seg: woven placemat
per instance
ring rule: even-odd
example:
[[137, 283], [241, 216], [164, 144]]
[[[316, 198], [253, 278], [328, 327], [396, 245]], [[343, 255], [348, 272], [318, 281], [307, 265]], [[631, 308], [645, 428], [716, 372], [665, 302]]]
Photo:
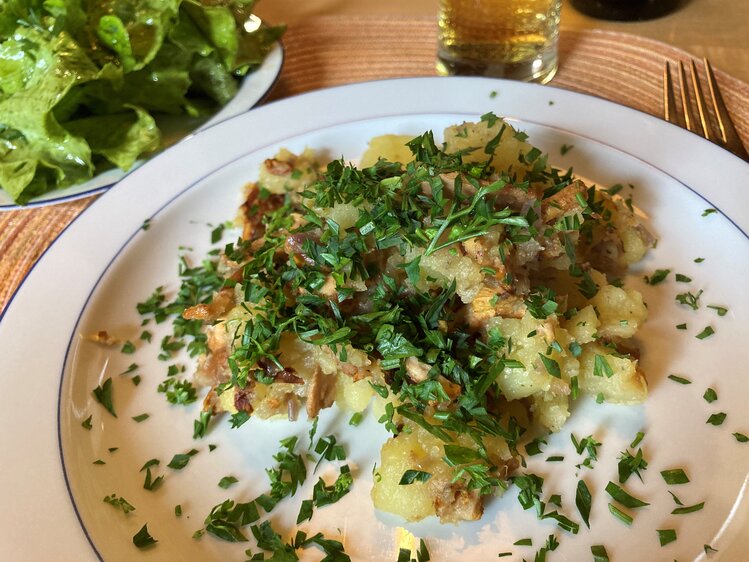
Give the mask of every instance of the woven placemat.
[[[433, 18], [402, 18], [325, 16], [311, 19], [289, 29], [284, 39], [286, 57], [282, 76], [268, 99], [278, 99], [325, 87], [377, 79], [435, 75], [436, 28]], [[550, 85], [594, 95], [656, 115], [662, 115], [661, 86], [664, 61], [689, 60], [689, 54], [666, 44], [628, 34], [590, 30], [563, 30], [560, 43], [560, 69]], [[58, 205], [0, 213], [0, 314], [31, 267], [62, 230], [93, 201], [94, 197]], [[716, 69], [716, 77], [740, 135], [749, 145], [749, 86]]]

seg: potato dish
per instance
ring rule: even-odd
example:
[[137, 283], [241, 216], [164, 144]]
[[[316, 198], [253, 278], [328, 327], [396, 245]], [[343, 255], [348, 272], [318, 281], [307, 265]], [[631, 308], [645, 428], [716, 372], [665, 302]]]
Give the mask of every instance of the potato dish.
[[208, 351], [199, 358], [195, 381], [209, 388], [203, 410], [243, 417], [296, 419], [303, 409], [310, 419], [332, 404], [357, 413], [369, 409], [392, 435], [383, 445], [371, 492], [375, 507], [413, 521], [436, 515], [442, 523], [480, 519], [485, 497], [503, 492], [519, 463], [518, 446], [526, 429], [535, 424], [557, 432], [570, 415], [570, 404], [585, 393], [611, 403], [636, 404], [646, 399], [647, 385], [632, 338], [648, 315], [641, 294], [621, 284], [628, 267], [643, 257], [654, 241], [624, 201], [549, 166], [546, 156], [528, 143], [525, 135], [491, 113], [474, 122], [447, 127], [441, 146], [429, 132], [415, 138], [387, 135], [372, 140], [358, 167], [336, 160], [322, 167], [311, 149], [297, 155], [284, 150], [264, 162], [257, 181], [247, 185], [239, 215], [242, 238], [226, 247], [219, 264], [224, 285], [209, 302], [186, 309], [184, 319], [203, 321]]

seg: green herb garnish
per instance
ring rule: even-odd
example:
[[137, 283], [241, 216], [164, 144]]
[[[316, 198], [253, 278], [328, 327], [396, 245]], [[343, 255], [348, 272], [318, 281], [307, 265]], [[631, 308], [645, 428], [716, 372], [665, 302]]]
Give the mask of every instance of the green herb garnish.
[[718, 316], [722, 317], [726, 315], [728, 311], [726, 307], [714, 305], [707, 305], [707, 308], [713, 309], [717, 312]]
[[427, 481], [431, 478], [432, 474], [428, 472], [417, 470], [406, 470], [399, 481], [399, 485], [407, 485], [411, 484], [415, 482], [419, 482], [423, 483]]
[[135, 507], [122, 497], [119, 497], [115, 494], [111, 494], [111, 495], [104, 497], [103, 501], [111, 505], [117, 509], [122, 510], [126, 514], [131, 512], [135, 510]]
[[645, 276], [644, 279], [647, 284], [652, 285], [656, 285], [665, 281], [667, 277], [671, 271], [671, 269], [658, 269], [650, 276]]
[[140, 549], [146, 548], [150, 546], [154, 545], [159, 541], [152, 537], [148, 531], [147, 524], [144, 524], [142, 528], [134, 535], [132, 541], [134, 545]]
[[603, 545], [592, 545], [591, 548], [591, 552], [593, 556], [593, 562], [609, 562], [609, 558], [606, 550]]
[[238, 482], [238, 479], [233, 476], [225, 476], [220, 479], [220, 480], [218, 484], [219, 487], [223, 489], [227, 489], [233, 485]]
[[104, 383], [94, 389], [93, 394], [95, 398], [112, 416], [117, 417], [113, 406], [112, 387], [112, 377], [105, 379]]
[[650, 504], [639, 499], [631, 495], [622, 488], [610, 480], [605, 489], [606, 492], [615, 500], [628, 508], [637, 508], [646, 506]]
[[167, 465], [168, 467], [176, 470], [180, 470], [184, 468], [189, 462], [192, 457], [199, 452], [195, 449], [191, 449], [188, 453], [182, 454], [175, 454], [172, 459]]
[[671, 513], [676, 515], [692, 513], [701, 510], [704, 506], [704, 502], [690, 506], [681, 507], [674, 509]]
[[666, 483], [666, 484], [673, 485], [684, 484], [689, 482], [689, 479], [683, 469], [679, 468], [675, 469], [664, 470], [660, 472], [660, 473]]
[[575, 502], [582, 519], [586, 526], [590, 529], [589, 519], [592, 502], [592, 497], [589, 489], [583, 480], [579, 480], [577, 486], [576, 497]]
[[676, 531], [672, 529], [666, 529], [664, 530], [657, 530], [658, 535], [660, 544], [660, 546], [664, 546], [670, 543], [676, 541], [677, 537]]
[[613, 504], [609, 502], [608, 507], [610, 512], [618, 519], [628, 526], [631, 526], [633, 519], [630, 515], [623, 511]]

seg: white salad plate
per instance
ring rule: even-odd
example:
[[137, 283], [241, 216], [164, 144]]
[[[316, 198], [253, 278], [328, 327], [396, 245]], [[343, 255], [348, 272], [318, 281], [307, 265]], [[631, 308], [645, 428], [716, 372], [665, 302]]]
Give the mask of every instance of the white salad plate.
[[[139, 340], [141, 318], [134, 308], [161, 285], [169, 297], [178, 289], [178, 255], [197, 265], [210, 247], [211, 229], [235, 216], [243, 184], [257, 177], [258, 166], [282, 147], [298, 152], [308, 146], [332, 158], [357, 159], [374, 135], [392, 133], [417, 135], [430, 128], [439, 139], [443, 127], [493, 111], [529, 134], [529, 141], [550, 153], [550, 162], [606, 187], [622, 183], [621, 197], [631, 197], [659, 242], [626, 282], [644, 293], [650, 317], [640, 331], [641, 365], [649, 381], [649, 399], [641, 406], [598, 404], [590, 397], [577, 402], [563, 431], [549, 437], [541, 455], [528, 457], [528, 470], [544, 477], [544, 499], [559, 493], [562, 513], [582, 525], [575, 536], [521, 508], [515, 487], [489, 501], [481, 521], [442, 526], [433, 518], [414, 524], [375, 510], [370, 499], [373, 467], [387, 433], [369, 411], [358, 428], [348, 426], [349, 414], [334, 407], [321, 413], [317, 436], [336, 434], [355, 477], [351, 492], [335, 504], [318, 509], [302, 529], [342, 541], [352, 561], [396, 561], [399, 548], [414, 548], [423, 537], [434, 561], [486, 561], [511, 551], [504, 560], [531, 560], [552, 534], [560, 545], [546, 560], [592, 561], [591, 545], [604, 545], [611, 560], [745, 560], [749, 547], [749, 443], [740, 443], [732, 433], [749, 434], [749, 291], [749, 165], [724, 150], [657, 118], [596, 98], [549, 87], [478, 78], [417, 78], [357, 84], [315, 92], [269, 104], [191, 136], [135, 170], [94, 203], [54, 242], [20, 287], [0, 321], [0, 382], [4, 393], [0, 413], [0, 560], [245, 560], [245, 549], [258, 550], [247, 526], [248, 543], [227, 543], [208, 534], [192, 539], [213, 506], [227, 499], [245, 503], [270, 489], [265, 469], [273, 466], [280, 439], [295, 435], [306, 450], [310, 422], [252, 420], [233, 430], [226, 419], [215, 420], [205, 439], [192, 440], [193, 424], [201, 403], [172, 407], [156, 389], [172, 363], [183, 364], [190, 375], [195, 363], [184, 355], [167, 362], [157, 360], [160, 338], [168, 333], [168, 323], [147, 326], [153, 333], [152, 345]], [[651, 505], [626, 511], [635, 519], [629, 527], [609, 513], [606, 483], [617, 480], [617, 459], [639, 432], [648, 469], [628, 480], [624, 488]], [[310, 498], [319, 476], [331, 482], [342, 462], [324, 462], [292, 498], [281, 502], [271, 514], [272, 526], [288, 540], [293, 534], [301, 500]], [[587, 456], [575, 452], [570, 436], [592, 436], [601, 443], [593, 468], [577, 467]], [[133, 354], [91, 343], [84, 336], [100, 330], [137, 345]], [[584, 478], [593, 496], [589, 530], [575, 508], [575, 489]], [[113, 380], [114, 419], [91, 395], [109, 377]], [[159, 490], [144, 491], [142, 466], [153, 457], [161, 461], [152, 476], [166, 476]], [[138, 550], [131, 539], [145, 523], [158, 544]], [[682, 467], [691, 482], [668, 486], [659, 472]], [[174, 453], [199, 450], [182, 471], [166, 467]], [[136, 509], [127, 515], [102, 500], [111, 493], [126, 498]], [[698, 311], [676, 303], [677, 293], [701, 293]], [[657, 269], [672, 270], [664, 282], [651, 286], [642, 281]], [[686, 507], [704, 502], [703, 509], [680, 516], [670, 490]], [[661, 547], [657, 529], [677, 531], [676, 540]], [[314, 548], [297, 552], [302, 560], [320, 560], [324, 554]], [[224, 475], [239, 481], [226, 490], [216, 485]], [[727, 414], [721, 426], [706, 423], [711, 414]], [[124, 372], [137, 362], [138, 386]], [[719, 398], [708, 404], [702, 393], [714, 388]], [[715, 334], [702, 340], [695, 337], [709, 325]], [[682, 385], [667, 377], [672, 374], [692, 381]], [[146, 413], [151, 416], [139, 424], [131, 418]], [[548, 456], [564, 456], [563, 462], [545, 462]], [[676, 282], [675, 273], [689, 277], [691, 282]], [[722, 317], [709, 304], [729, 309]], [[513, 544], [530, 537], [532, 547]], [[81, 426], [91, 416], [91, 430]]]
[[[170, 145], [191, 134], [205, 129], [249, 110], [261, 101], [269, 92], [279, 77], [283, 65], [284, 49], [279, 41], [268, 54], [260, 66], [243, 78], [236, 95], [217, 112], [208, 119], [168, 116], [159, 118], [157, 122], [162, 131], [162, 137], [166, 145]], [[133, 170], [142, 165], [146, 160], [138, 160], [130, 171], [113, 168], [98, 174], [89, 180], [61, 189], [50, 191], [32, 199], [24, 206], [17, 205], [5, 191], [0, 190], [0, 211], [4, 211], [56, 204], [90, 196], [107, 190]]]

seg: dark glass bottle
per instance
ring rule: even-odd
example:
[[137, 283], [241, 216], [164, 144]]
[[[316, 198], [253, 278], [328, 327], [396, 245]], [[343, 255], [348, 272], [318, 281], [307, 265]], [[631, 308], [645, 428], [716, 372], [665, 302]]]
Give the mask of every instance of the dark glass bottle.
[[572, 5], [579, 11], [594, 18], [622, 21], [639, 21], [657, 18], [667, 14], [676, 9], [682, 0], [570, 0]]

